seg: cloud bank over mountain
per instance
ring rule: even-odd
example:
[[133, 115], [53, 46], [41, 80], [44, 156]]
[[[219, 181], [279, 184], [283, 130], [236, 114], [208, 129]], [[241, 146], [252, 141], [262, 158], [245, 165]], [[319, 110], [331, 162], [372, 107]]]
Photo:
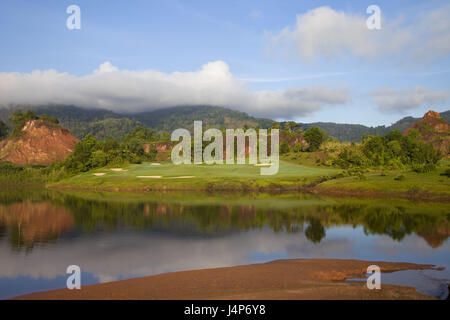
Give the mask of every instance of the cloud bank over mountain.
[[198, 71], [165, 73], [154, 70], [133, 71], [120, 70], [109, 62], [104, 62], [91, 75], [79, 76], [53, 70], [37, 70], [30, 73], [0, 73], [0, 104], [42, 104], [46, 103], [65, 104], [73, 104], [86, 107], [97, 107], [122, 112], [146, 111], [179, 105], [213, 105], [229, 107], [258, 116], [277, 118], [302, 116], [318, 110], [328, 105], [344, 104], [350, 100], [347, 88], [341, 87], [312, 86], [308, 87], [293, 87], [281, 90], [250, 91], [246, 83], [235, 78], [230, 71], [228, 65], [222, 61], [215, 61], [204, 64]]

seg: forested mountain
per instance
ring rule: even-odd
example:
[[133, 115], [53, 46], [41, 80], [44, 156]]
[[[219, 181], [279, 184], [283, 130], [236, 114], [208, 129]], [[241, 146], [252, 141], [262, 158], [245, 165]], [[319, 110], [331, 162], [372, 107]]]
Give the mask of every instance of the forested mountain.
[[8, 123], [8, 120], [14, 109], [33, 110], [36, 114], [40, 115], [44, 114], [56, 116], [63, 127], [67, 129], [80, 140], [89, 133], [93, 134], [98, 139], [104, 139], [111, 137], [117, 139], [131, 132], [138, 126], [144, 126], [138, 121], [105, 109], [94, 109], [82, 108], [74, 106], [60, 105], [28, 106], [24, 105], [20, 105], [13, 108], [0, 108], [0, 119]]
[[44, 106], [18, 106], [14, 108], [0, 108], [0, 118], [7, 122], [14, 109], [20, 108], [23, 110], [31, 109], [38, 115], [42, 114], [53, 115], [57, 117], [62, 125], [80, 139], [89, 133], [93, 134], [97, 139], [104, 139], [110, 136], [116, 139], [131, 132], [138, 126], [145, 126], [160, 131], [166, 131], [170, 132], [178, 128], [193, 129], [193, 124], [195, 120], [202, 120], [204, 128], [208, 126], [220, 129], [225, 128], [238, 128], [247, 125], [250, 127], [255, 127], [259, 126], [265, 128], [271, 126], [272, 120], [252, 117], [245, 113], [215, 106], [181, 106], [134, 114], [120, 114], [112, 111], [101, 109], [94, 109], [82, 108], [74, 106], [52, 105]]
[[253, 117], [244, 112], [236, 111], [221, 107], [213, 106], [181, 106], [164, 109], [161, 109], [129, 116], [138, 119], [147, 126], [153, 129], [168, 131], [172, 131], [179, 128], [193, 129], [193, 124], [195, 120], [202, 120], [204, 129], [207, 126], [219, 129], [234, 128], [239, 128], [244, 126], [255, 127], [259, 126], [263, 128], [267, 128], [271, 125], [273, 120]]
[[[104, 109], [82, 108], [74, 106], [54, 105], [35, 106], [21, 105], [14, 108], [0, 108], [0, 118], [7, 123], [14, 109], [19, 108], [23, 110], [32, 109], [39, 115], [44, 114], [56, 116], [63, 127], [80, 139], [90, 132], [98, 139], [104, 139], [110, 136], [117, 139], [133, 131], [137, 126], [145, 126], [157, 130], [170, 132], [178, 128], [192, 129], [194, 120], [203, 120], [203, 128], [212, 127], [220, 129], [227, 128], [238, 128], [243, 126], [268, 128], [273, 120], [253, 117], [243, 112], [231, 110], [226, 108], [214, 106], [181, 106], [134, 114], [121, 114]], [[360, 141], [364, 134], [383, 135], [394, 129], [398, 129], [403, 132], [420, 118], [406, 117], [389, 126], [369, 127], [357, 124], [342, 124], [327, 122], [306, 123], [302, 124], [304, 130], [316, 126], [328, 132], [328, 134], [342, 141]], [[441, 117], [450, 122], [450, 111], [440, 113]]]
[[313, 126], [319, 127], [321, 129], [327, 131], [328, 135], [338, 139], [341, 141], [357, 142], [361, 141], [362, 136], [368, 134], [378, 135], [382, 135], [390, 131], [384, 126], [372, 127], [368, 127], [363, 125], [355, 124], [344, 124], [328, 122], [317, 122], [313, 123], [308, 123], [302, 124], [303, 131]]

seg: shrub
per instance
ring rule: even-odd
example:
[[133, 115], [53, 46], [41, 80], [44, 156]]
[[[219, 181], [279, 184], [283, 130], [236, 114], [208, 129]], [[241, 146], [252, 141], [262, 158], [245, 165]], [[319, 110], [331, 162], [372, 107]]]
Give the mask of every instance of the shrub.
[[363, 181], [367, 180], [367, 177], [363, 174], [362, 173], [358, 174], [358, 176], [359, 180]]
[[413, 167], [413, 171], [414, 171], [418, 173], [427, 173], [432, 171], [436, 169], [436, 165], [432, 163], [427, 163], [425, 164], [414, 164]]
[[309, 143], [308, 151], [318, 151], [322, 143], [326, 140], [327, 136], [326, 132], [318, 128], [319, 127], [312, 126], [312, 127], [305, 131], [304, 136], [305, 140]]
[[297, 153], [302, 151], [302, 144], [298, 143], [294, 146], [293, 151]]

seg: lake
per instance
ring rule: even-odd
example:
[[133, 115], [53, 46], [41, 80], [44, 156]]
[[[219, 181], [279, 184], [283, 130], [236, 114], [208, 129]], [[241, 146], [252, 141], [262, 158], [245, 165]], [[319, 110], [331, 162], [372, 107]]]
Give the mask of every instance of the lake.
[[176, 271], [250, 264], [288, 258], [333, 258], [407, 262], [437, 265], [447, 270], [405, 271], [382, 275], [382, 283], [414, 286], [418, 291], [441, 299], [447, 297], [447, 284], [450, 280], [450, 204], [388, 199], [331, 198], [294, 194], [226, 194], [171, 193], [127, 193], [75, 192], [28, 188], [1, 188], [0, 193], [0, 300], [27, 293], [66, 287], [66, 268], [70, 265], [79, 265], [82, 271], [82, 285]]

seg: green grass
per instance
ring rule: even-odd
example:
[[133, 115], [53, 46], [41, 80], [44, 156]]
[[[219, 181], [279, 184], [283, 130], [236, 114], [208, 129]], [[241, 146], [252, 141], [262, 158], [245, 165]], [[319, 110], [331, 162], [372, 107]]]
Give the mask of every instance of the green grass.
[[256, 208], [275, 209], [283, 209], [325, 205], [336, 205], [340, 206], [349, 204], [356, 205], [360, 207], [369, 206], [403, 207], [408, 209], [408, 212], [414, 213], [437, 212], [448, 211], [448, 204], [439, 202], [417, 201], [412, 201], [404, 199], [392, 198], [385, 198], [382, 202], [378, 199], [364, 198], [319, 196], [319, 195], [290, 192], [279, 193], [275, 194], [271, 193], [259, 193], [219, 192], [205, 193], [176, 191], [164, 192], [119, 192], [98, 191], [86, 190], [61, 190], [57, 192], [69, 196], [73, 196], [92, 201], [103, 201], [112, 203], [116, 202], [121, 203], [138, 203], [156, 201], [154, 202], [165, 201], [163, 203], [183, 205], [200, 205], [204, 206], [213, 205], [228, 205], [251, 206]]
[[[162, 163], [158, 166], [154, 166], [148, 163], [133, 165], [124, 168], [125, 171], [115, 172], [108, 168], [97, 169], [60, 181], [55, 185], [64, 185], [94, 187], [117, 187], [121, 188], [132, 187], [141, 187], [187, 189], [201, 189], [214, 184], [215, 189], [226, 188], [245, 187], [256, 188], [269, 186], [273, 184], [294, 185], [311, 183], [322, 177], [334, 175], [343, 170], [329, 168], [325, 169], [304, 166], [287, 162], [281, 161], [279, 170], [276, 175], [264, 176], [260, 174], [261, 167], [256, 167], [252, 165], [182, 165], [175, 165], [171, 163]], [[138, 178], [138, 176], [161, 176], [161, 178]], [[94, 173], [106, 173], [102, 176], [95, 176]], [[182, 176], [194, 176], [191, 178], [176, 178]]]
[[328, 157], [327, 153], [322, 151], [318, 151], [314, 152], [291, 152], [286, 154], [280, 155], [281, 160], [284, 160], [293, 163], [305, 166], [316, 167], [321, 163], [326, 161]]
[[[387, 172], [385, 176], [381, 174], [381, 171], [372, 171], [363, 175], [368, 179], [362, 180], [356, 176], [346, 177], [335, 180], [326, 181], [320, 184], [318, 188], [335, 188], [351, 190], [363, 190], [367, 191], [371, 190], [381, 192], [406, 193], [404, 192], [412, 193], [425, 192], [435, 194], [443, 194], [450, 195], [450, 178], [441, 175], [446, 169], [445, 167], [441, 167], [434, 171], [427, 173], [418, 173], [411, 171], [395, 171]], [[403, 174], [403, 179], [395, 179]]]
[[[279, 171], [276, 175], [264, 176], [260, 174], [261, 167], [256, 167], [252, 165], [175, 165], [169, 162], [156, 166], [147, 163], [130, 165], [122, 169], [127, 171], [116, 172], [108, 168], [97, 169], [71, 177], [50, 185], [54, 187], [119, 191], [134, 190], [171, 191], [175, 190], [184, 191], [216, 191], [220, 190], [244, 192], [281, 191], [301, 191], [314, 186], [314, 191], [318, 193], [336, 192], [348, 195], [365, 195], [370, 196], [370, 191], [377, 195], [394, 197], [401, 196], [429, 199], [429, 195], [436, 195], [440, 199], [450, 199], [450, 179], [446, 176], [442, 175], [449, 165], [448, 161], [442, 161], [438, 169], [429, 173], [418, 173], [411, 171], [399, 171], [373, 170], [360, 176], [335, 177], [344, 170], [334, 168], [313, 166], [309, 161], [306, 165], [285, 161], [280, 161]], [[138, 176], [161, 176], [161, 178], [138, 178]], [[102, 176], [95, 176], [94, 173], [106, 173]], [[395, 179], [402, 174], [405, 179]], [[193, 176], [190, 178], [176, 178], [182, 176]]]

